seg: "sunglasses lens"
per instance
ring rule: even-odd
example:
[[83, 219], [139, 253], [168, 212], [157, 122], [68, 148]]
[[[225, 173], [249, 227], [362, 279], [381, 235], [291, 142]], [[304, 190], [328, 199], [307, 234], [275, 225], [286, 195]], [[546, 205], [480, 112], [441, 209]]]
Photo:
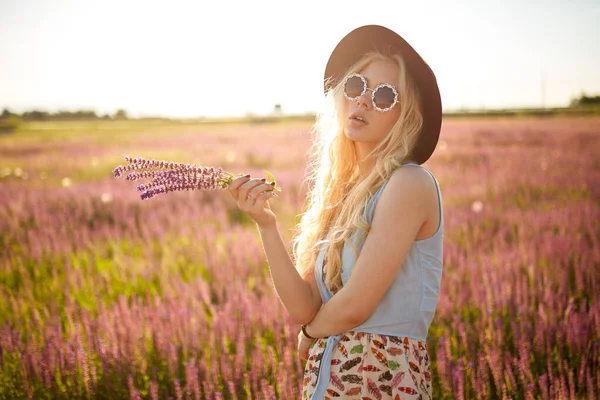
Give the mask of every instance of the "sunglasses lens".
[[378, 88], [374, 94], [374, 101], [376, 106], [382, 109], [389, 108], [394, 103], [395, 95], [393, 90], [390, 87], [384, 86]]
[[361, 95], [364, 89], [364, 84], [361, 78], [357, 76], [353, 76], [346, 81], [344, 89], [347, 96], [351, 98], [355, 98]]

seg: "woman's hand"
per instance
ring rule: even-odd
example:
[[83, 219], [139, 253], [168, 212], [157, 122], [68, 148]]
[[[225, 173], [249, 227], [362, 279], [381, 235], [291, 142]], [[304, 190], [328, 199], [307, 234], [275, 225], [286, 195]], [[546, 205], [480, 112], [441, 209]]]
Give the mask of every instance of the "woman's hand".
[[266, 179], [251, 179], [249, 174], [235, 179], [228, 187], [228, 191], [237, 203], [239, 209], [246, 213], [261, 227], [268, 227], [276, 223], [276, 216], [271, 210], [268, 200], [277, 195], [273, 192], [274, 185], [271, 183], [266, 183]]
[[300, 330], [298, 337], [298, 354], [301, 360], [308, 360], [308, 356], [309, 352], [311, 346], [315, 340], [307, 338]]

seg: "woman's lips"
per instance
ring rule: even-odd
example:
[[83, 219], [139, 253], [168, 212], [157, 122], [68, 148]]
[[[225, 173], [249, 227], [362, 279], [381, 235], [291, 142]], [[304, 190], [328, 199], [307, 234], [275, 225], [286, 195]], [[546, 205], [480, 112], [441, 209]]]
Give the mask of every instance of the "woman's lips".
[[361, 128], [366, 126], [368, 124], [365, 122], [361, 121], [357, 119], [350, 118], [349, 121], [350, 126], [353, 128]]
[[353, 128], [360, 128], [365, 126], [369, 124], [368, 123], [366, 119], [362, 113], [358, 112], [354, 112], [349, 116], [350, 126]]
[[366, 125], [368, 122], [363, 114], [359, 112], [353, 112], [349, 117], [350, 120], [352, 121], [356, 121]]

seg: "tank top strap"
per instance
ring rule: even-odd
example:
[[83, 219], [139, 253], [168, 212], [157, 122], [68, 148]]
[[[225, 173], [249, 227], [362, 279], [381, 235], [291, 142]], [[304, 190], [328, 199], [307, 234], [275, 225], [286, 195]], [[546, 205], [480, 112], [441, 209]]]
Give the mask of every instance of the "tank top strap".
[[[369, 201], [366, 207], [365, 213], [365, 217], [369, 224], [372, 224], [373, 220], [374, 212], [375, 207], [378, 202], [379, 198], [381, 194], [385, 188], [394, 171], [392, 171], [388, 177], [376, 192], [372, 196]], [[404, 166], [411, 163], [405, 163]]]

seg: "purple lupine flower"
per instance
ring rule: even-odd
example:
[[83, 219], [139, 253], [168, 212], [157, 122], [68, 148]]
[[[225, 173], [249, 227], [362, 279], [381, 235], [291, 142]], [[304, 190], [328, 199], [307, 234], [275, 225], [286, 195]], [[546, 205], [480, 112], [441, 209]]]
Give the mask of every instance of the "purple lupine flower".
[[175, 390], [177, 400], [182, 400], [183, 398], [183, 392], [182, 392], [179, 379], [176, 379], [174, 380]]
[[186, 363], [185, 366], [186, 390], [186, 398], [191, 398], [193, 393], [195, 398], [200, 398], [200, 384], [198, 378], [198, 367], [193, 360]]
[[[137, 186], [137, 190], [142, 192], [140, 196], [142, 200], [149, 199], [159, 194], [185, 190], [206, 190], [225, 189], [234, 179], [234, 175], [220, 168], [197, 166], [193, 164], [189, 164], [159, 160], [147, 160], [141, 157], [133, 158], [126, 156], [127, 165], [120, 165], [113, 170], [113, 174], [117, 178], [128, 172], [125, 179], [131, 181], [143, 179], [151, 179], [151, 181]], [[272, 191], [281, 191], [276, 185]], [[168, 171], [159, 170], [166, 167]]]
[[133, 377], [130, 375], [128, 375], [128, 386], [131, 400], [142, 400], [141, 395], [139, 391], [137, 391], [134, 385], [133, 381]]
[[260, 383], [260, 393], [263, 399], [268, 399], [270, 400], [270, 394], [268, 388], [267, 389], [268, 384], [266, 379], [265, 378], [261, 378]]
[[149, 389], [151, 397], [151, 400], [157, 400], [159, 399], [158, 388], [158, 384], [153, 380], [152, 379], [149, 383]]
[[227, 382], [227, 386], [231, 396], [232, 396], [232, 400], [238, 400], [237, 394], [236, 391], [235, 384], [232, 380], [228, 380]]

